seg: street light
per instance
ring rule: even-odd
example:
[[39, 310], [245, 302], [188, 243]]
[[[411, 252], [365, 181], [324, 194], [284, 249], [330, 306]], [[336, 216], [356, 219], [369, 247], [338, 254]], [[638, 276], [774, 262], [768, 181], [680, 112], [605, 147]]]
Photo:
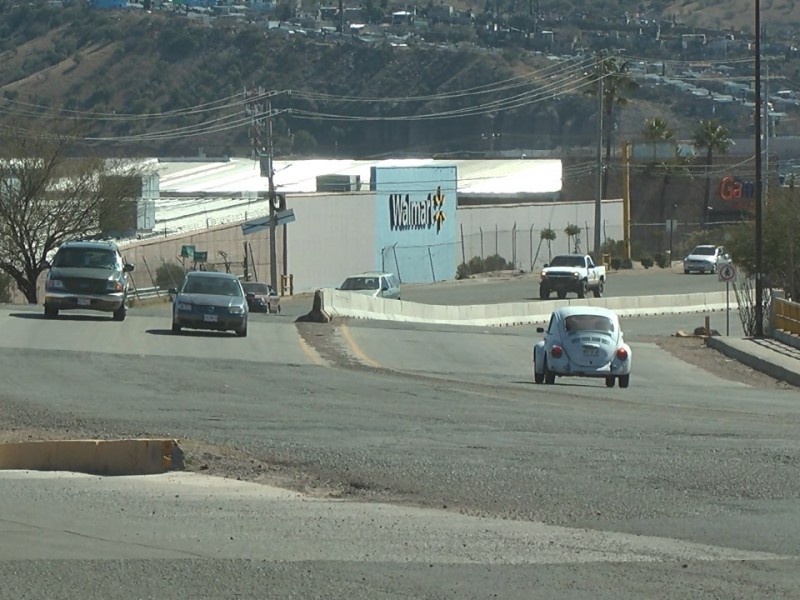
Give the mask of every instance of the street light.
[[754, 46], [755, 56], [755, 113], [754, 117], [755, 141], [755, 269], [755, 337], [760, 338], [764, 336], [763, 319], [763, 280], [762, 276], [763, 260], [763, 236], [762, 193], [763, 189], [762, 180], [761, 128], [761, 60], [760, 39], [761, 35], [760, 16], [760, 0], [755, 0], [755, 42]]

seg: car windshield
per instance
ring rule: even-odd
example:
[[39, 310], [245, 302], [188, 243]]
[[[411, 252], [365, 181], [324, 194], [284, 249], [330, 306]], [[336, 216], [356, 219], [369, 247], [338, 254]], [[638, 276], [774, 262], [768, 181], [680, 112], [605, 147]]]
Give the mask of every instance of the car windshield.
[[607, 317], [598, 315], [575, 315], [565, 318], [565, 328], [567, 332], [575, 332], [592, 331], [607, 332], [609, 333], [614, 331], [614, 324], [612, 320]]
[[183, 294], [202, 294], [238, 297], [242, 295], [240, 283], [232, 279], [219, 277], [191, 277], [190, 275], [187, 279], [182, 290]]
[[553, 258], [550, 264], [551, 267], [585, 267], [585, 261], [584, 257], [580, 256], [572, 256], [564, 255], [562, 256], [557, 256]]
[[339, 289], [349, 291], [364, 290], [374, 290], [379, 288], [379, 277], [351, 277], [346, 279]]
[[698, 246], [692, 250], [691, 254], [696, 255], [715, 255], [716, 248], [712, 246]]
[[87, 248], [62, 248], [56, 255], [52, 266], [63, 268], [84, 268], [107, 269], [114, 268], [117, 263], [115, 252], [111, 250]]
[[269, 295], [271, 290], [268, 284], [255, 282], [245, 282], [241, 284], [245, 293], [252, 293], [262, 295]]

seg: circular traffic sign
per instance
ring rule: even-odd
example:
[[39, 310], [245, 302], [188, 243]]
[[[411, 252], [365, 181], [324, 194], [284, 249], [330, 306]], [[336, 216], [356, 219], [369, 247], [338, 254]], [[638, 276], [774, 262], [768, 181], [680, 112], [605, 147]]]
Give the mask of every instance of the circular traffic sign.
[[721, 281], [730, 282], [735, 278], [736, 274], [736, 267], [731, 263], [727, 263], [720, 268], [718, 274], [718, 279]]

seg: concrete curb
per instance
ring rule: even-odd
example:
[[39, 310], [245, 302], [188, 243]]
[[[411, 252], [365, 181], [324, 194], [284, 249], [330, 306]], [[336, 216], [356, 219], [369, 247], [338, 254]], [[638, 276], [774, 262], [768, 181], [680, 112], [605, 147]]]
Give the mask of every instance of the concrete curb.
[[[343, 317], [390, 321], [451, 325], [492, 326], [510, 326], [546, 323], [553, 310], [563, 306], [602, 306], [613, 310], [622, 317], [725, 311], [726, 305], [725, 292], [717, 292], [675, 295], [575, 299], [459, 306], [431, 305], [398, 300], [387, 300], [339, 290], [321, 289], [315, 295], [315, 307], [304, 320], [312, 320], [311, 315], [324, 316], [326, 321], [335, 317]], [[730, 308], [737, 309], [737, 304], [733, 301]]]
[[167, 471], [184, 469], [183, 452], [175, 439], [130, 439], [128, 440], [66, 440], [21, 442], [0, 444], [0, 470], [13, 470], [66, 471], [102, 475], [142, 475], [163, 473]]
[[716, 350], [729, 357], [758, 371], [797, 387], [800, 387], [800, 373], [795, 372], [773, 363], [768, 360], [755, 355], [726, 343], [724, 339], [720, 337], [706, 337], [706, 345], [710, 348]]

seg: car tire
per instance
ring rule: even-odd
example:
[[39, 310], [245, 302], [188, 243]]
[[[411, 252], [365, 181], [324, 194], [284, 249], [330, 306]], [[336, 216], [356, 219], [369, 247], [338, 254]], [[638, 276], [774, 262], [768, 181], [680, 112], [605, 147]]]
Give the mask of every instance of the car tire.
[[539, 295], [541, 300], [548, 300], [550, 296], [550, 290], [545, 286], [540, 286], [539, 291]]
[[620, 375], [618, 379], [619, 379], [619, 387], [622, 388], [628, 388], [630, 380], [630, 374], [625, 374], [627, 375]]
[[113, 317], [112, 317], [114, 321], [124, 321], [126, 317], [127, 310], [124, 304], [121, 307], [113, 312]]
[[247, 324], [245, 324], [242, 328], [235, 330], [236, 335], [239, 337], [247, 337]]
[[545, 358], [544, 365], [544, 383], [547, 385], [553, 385], [555, 382], [556, 374], [549, 370], [547, 363], [547, 361]]
[[534, 349], [533, 360], [534, 383], [538, 384], [542, 384], [544, 381], [544, 373], [540, 373], [536, 371], [536, 353]]
[[690, 274], [690, 271], [688, 269], [684, 269], [684, 274]]
[[611, 388], [613, 388], [615, 384], [615, 380], [614, 376], [607, 376], [605, 379], [605, 383], [606, 387]]
[[581, 299], [585, 298], [588, 290], [587, 282], [584, 280], [579, 283], [579, 285], [577, 293], [578, 298]]
[[597, 287], [594, 288], [593, 293], [595, 298], [599, 298], [603, 297], [604, 289], [604, 284], [602, 281], [598, 283]]
[[46, 319], [53, 319], [58, 318], [59, 310], [50, 306], [45, 303], [44, 310], [44, 315]]
[[567, 292], [565, 291], [558, 291], [557, 294], [558, 299], [562, 299], [566, 298]]
[[182, 330], [182, 326], [179, 324], [173, 321], [172, 325], [171, 330], [173, 334], [180, 334]]

